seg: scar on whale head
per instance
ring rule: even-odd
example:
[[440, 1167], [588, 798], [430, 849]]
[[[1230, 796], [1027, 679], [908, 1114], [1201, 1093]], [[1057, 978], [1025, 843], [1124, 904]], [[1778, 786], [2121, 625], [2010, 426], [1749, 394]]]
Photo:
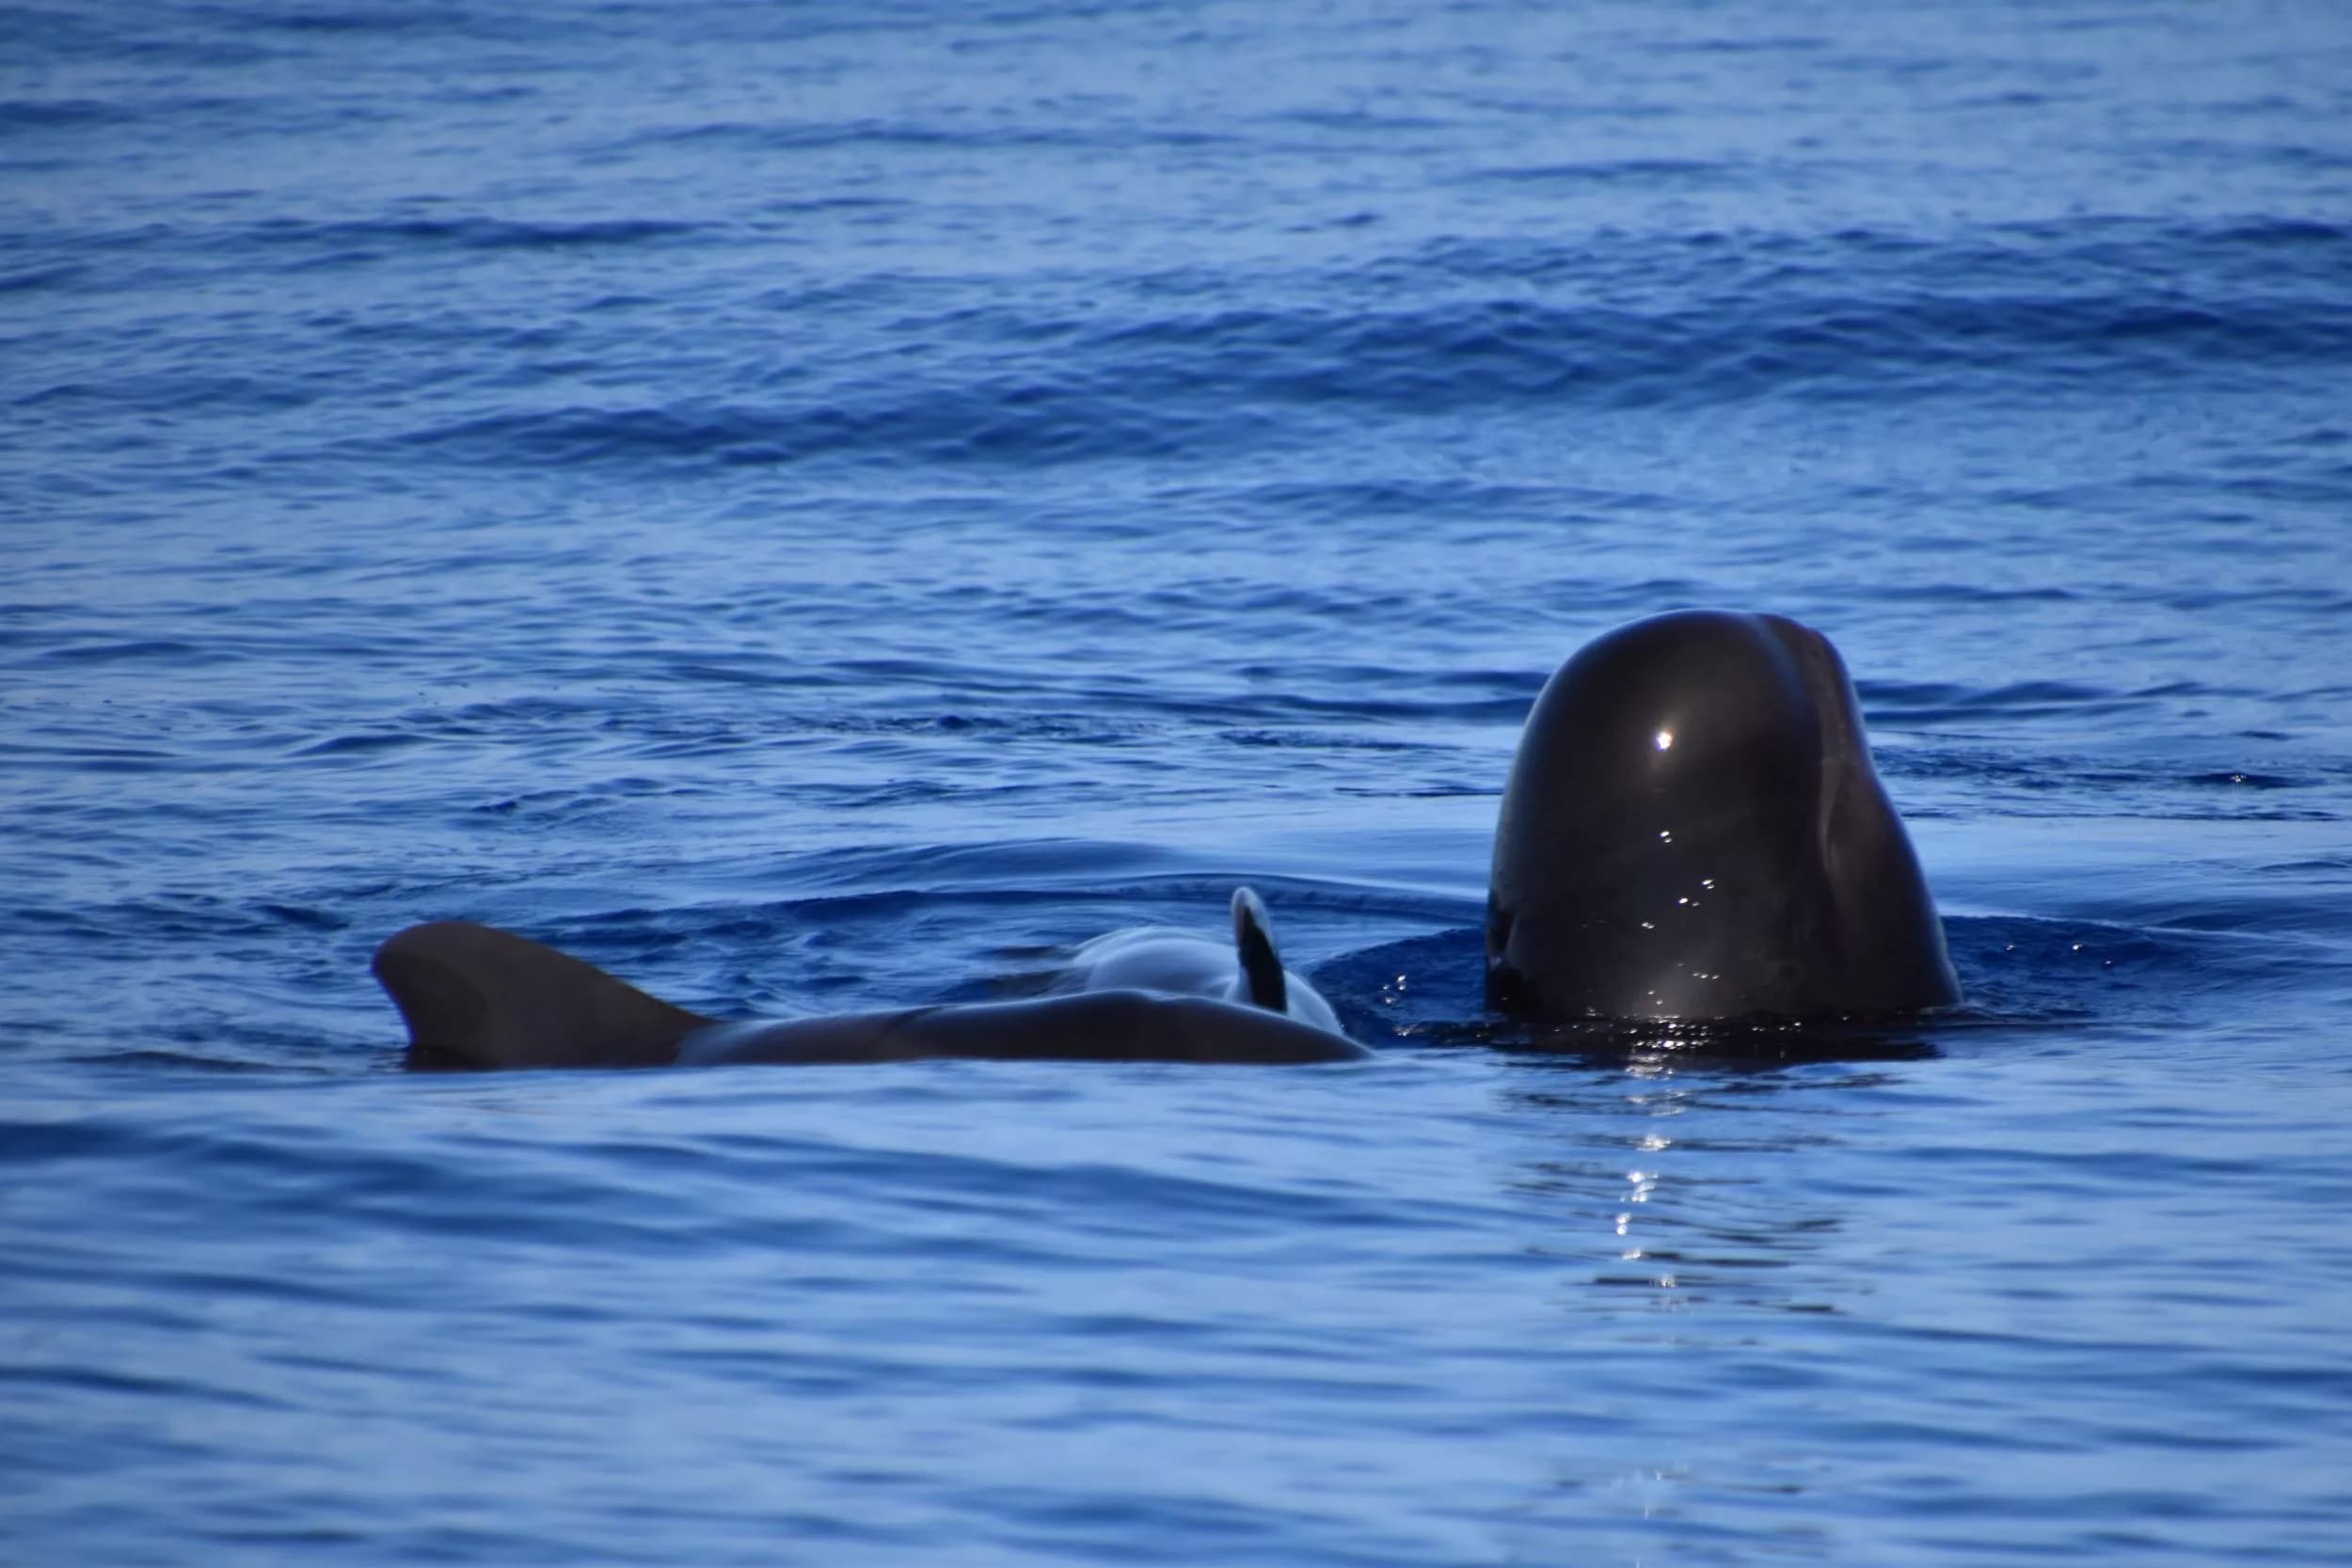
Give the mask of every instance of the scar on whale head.
[[1341, 1032], [1328, 1006], [1301, 978], [1283, 970], [1258, 898], [1244, 888], [1233, 896], [1235, 944], [1227, 948], [1190, 934], [1158, 929], [1114, 933], [1081, 948], [1053, 994], [1018, 1002], [943, 1006], [792, 1020], [723, 1022], [661, 1001], [585, 961], [510, 932], [457, 921], [411, 927], [385, 942], [374, 956], [373, 973], [401, 1013], [411, 1037], [406, 1065], [416, 1069], [644, 1067], [756, 1062], [826, 1064], [936, 1058], [1078, 1059], [1287, 1064], [1346, 1060], [1367, 1053]]
[[1494, 843], [1486, 938], [1488, 1003], [1521, 1015], [1658, 1019], [1892, 1014], [1954, 1003], [1961, 996], [1940, 920], [1908, 836], [1872, 766], [1852, 686], [1838, 654], [1822, 635], [1781, 616], [1693, 610], [1659, 615], [1612, 630], [1581, 649], [1551, 677], [1528, 716], [1504, 793]]

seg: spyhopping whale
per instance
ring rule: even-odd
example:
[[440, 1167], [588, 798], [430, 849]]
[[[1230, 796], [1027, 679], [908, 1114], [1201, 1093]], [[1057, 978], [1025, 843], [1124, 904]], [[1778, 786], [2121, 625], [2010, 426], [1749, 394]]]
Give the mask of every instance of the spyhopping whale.
[[1573, 655], [1549, 680], [1527, 719], [1501, 806], [1491, 865], [1486, 938], [1487, 998], [1500, 1010], [1537, 1016], [1675, 1020], [1892, 1014], [1954, 1003], [1961, 996], [1940, 920], [1911, 843], [1872, 766], [1854, 691], [1839, 655], [1822, 635], [1782, 616], [1688, 610], [1640, 621], [1607, 633]]

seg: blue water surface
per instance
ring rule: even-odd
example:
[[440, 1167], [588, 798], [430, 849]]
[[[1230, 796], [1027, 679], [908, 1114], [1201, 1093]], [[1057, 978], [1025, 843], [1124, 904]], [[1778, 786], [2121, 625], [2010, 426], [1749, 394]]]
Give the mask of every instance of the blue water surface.
[[[2336, 1564], [2352, 1542], [2352, 24], [2335, 0], [2208, 3], [944, 4], [74, 0], [0, 12], [0, 1561], [40, 1563], [1065, 1564]], [[1520, 717], [1564, 656], [1618, 621], [1692, 603], [1795, 614], [1837, 640], [1944, 910], [1968, 1001], [1905, 1029], [1516, 1048], [1478, 996], [1486, 850]], [[406, 923], [469, 917], [548, 940], [690, 1006], [770, 1015], [982, 996], [1117, 925], [1216, 927], [1241, 879], [1377, 1060], [1298, 1070], [1041, 1063], [411, 1078], [368, 955]]]

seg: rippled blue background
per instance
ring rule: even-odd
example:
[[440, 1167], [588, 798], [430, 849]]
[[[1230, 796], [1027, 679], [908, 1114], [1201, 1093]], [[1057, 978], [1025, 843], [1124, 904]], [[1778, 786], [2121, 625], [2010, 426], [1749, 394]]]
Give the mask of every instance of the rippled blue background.
[[[29, 1562], [1068, 1563], [2338, 1563], [2352, 1531], [2352, 25], [2337, 4], [936, 5], [249, 3], [0, 6], [0, 1558]], [[1946, 911], [1969, 1004], [1908, 1034], [1794, 1064], [1490, 1050], [1476, 989], [1486, 838], [1519, 717], [1555, 663], [1616, 621], [1692, 602], [1794, 613], [1838, 640]], [[409, 921], [483, 918], [561, 943], [688, 1005], [769, 1014], [980, 995], [1087, 934], [1144, 920], [1214, 927], [1241, 878], [1380, 1062], [1290, 1071], [998, 1064], [412, 1081], [366, 957]]]

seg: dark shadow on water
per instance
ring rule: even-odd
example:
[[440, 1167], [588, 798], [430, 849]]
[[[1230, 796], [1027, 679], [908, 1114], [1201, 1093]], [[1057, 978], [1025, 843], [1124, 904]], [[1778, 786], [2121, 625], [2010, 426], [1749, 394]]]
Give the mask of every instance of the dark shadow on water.
[[1473, 1022], [1415, 1027], [1408, 1038], [1427, 1045], [1471, 1045], [1562, 1065], [1616, 1069], [1628, 1067], [1702, 1066], [1713, 1070], [1738, 1072], [1828, 1062], [1897, 1062], [1932, 1059], [1942, 1053], [1919, 1034], [1917, 1019], [1892, 1021], [1711, 1021], [1699, 1022], [1598, 1020], [1562, 1022], [1522, 1021], [1489, 1017]]
[[1315, 969], [1311, 976], [1331, 1000], [1349, 1032], [1365, 1043], [1477, 1047], [1561, 1063], [1615, 1069], [1656, 1062], [1737, 1071], [1830, 1062], [1898, 1062], [1934, 1059], [1963, 1037], [2078, 1025], [2089, 1019], [2131, 1019], [2160, 996], [2173, 1001], [2211, 967], [2212, 958], [2177, 935], [2014, 918], [1962, 917], [1945, 923], [1967, 999], [1959, 1006], [1892, 1018], [1661, 1022], [1610, 1020], [1538, 1021], [1511, 1018], [1489, 1009], [1483, 991], [1484, 937], [1473, 926], [1438, 931], [1345, 955]]

